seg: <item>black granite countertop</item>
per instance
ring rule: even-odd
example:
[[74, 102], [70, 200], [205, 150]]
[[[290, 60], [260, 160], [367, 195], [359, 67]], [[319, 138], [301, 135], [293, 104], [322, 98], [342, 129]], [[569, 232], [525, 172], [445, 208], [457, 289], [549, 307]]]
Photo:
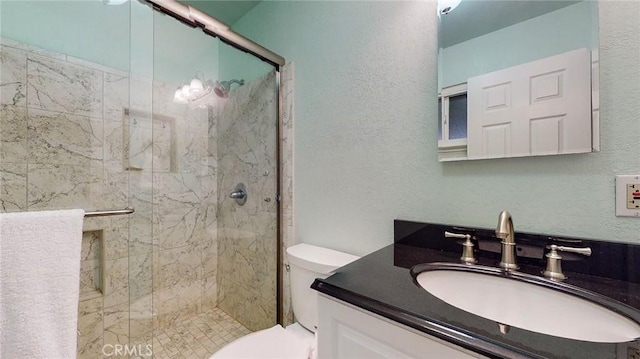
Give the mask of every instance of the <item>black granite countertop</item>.
[[[418, 264], [436, 262], [458, 263], [462, 248], [456, 241], [443, 236], [444, 230], [473, 234], [480, 265], [495, 267], [499, 259], [499, 244], [496, 251], [492, 230], [402, 221], [395, 221], [395, 242], [342, 268], [329, 278], [316, 280], [312, 287], [318, 291], [431, 335], [492, 358], [535, 358], [616, 359], [617, 343], [595, 343], [561, 338], [537, 333], [514, 327], [506, 334], [501, 333], [496, 322], [469, 313], [445, 303], [414, 283], [409, 269]], [[544, 265], [545, 246], [551, 243], [578, 246], [590, 246], [595, 253], [589, 258], [566, 256], [565, 273], [569, 278], [564, 283], [594, 292], [621, 303], [621, 313], [640, 322], [640, 285], [637, 274], [627, 268], [637, 268], [638, 262], [634, 260], [640, 257], [640, 246], [580, 239], [521, 233], [516, 233], [518, 248], [520, 272], [539, 275]], [[596, 265], [605, 256], [616, 260], [602, 265]]]

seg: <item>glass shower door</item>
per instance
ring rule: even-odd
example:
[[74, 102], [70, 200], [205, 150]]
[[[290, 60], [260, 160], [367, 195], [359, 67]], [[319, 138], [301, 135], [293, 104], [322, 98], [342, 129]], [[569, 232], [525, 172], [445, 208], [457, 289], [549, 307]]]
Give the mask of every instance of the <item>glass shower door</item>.
[[[135, 208], [133, 215], [86, 219], [84, 228], [78, 324], [78, 358], [117, 357], [124, 353], [142, 357], [205, 357], [236, 337], [277, 324], [278, 203], [277, 199], [278, 77], [272, 66], [134, 0], [113, 6], [101, 1], [0, 1], [2, 7], [0, 149], [0, 212], [77, 208], [96, 210]], [[247, 194], [243, 205], [228, 195], [242, 182]]]
[[144, 108], [144, 102], [150, 104], [151, 92], [144, 87], [141, 59], [145, 59], [145, 37], [135, 37], [133, 29], [146, 26], [135, 16], [151, 9], [136, 2], [112, 5], [99, 1], [2, 1], [2, 36], [1, 59], [2, 111], [0, 118], [0, 211], [30, 211], [78, 208], [86, 210], [117, 210], [132, 206], [137, 210], [133, 215], [86, 218], [84, 222], [80, 271], [80, 294], [78, 306], [78, 358], [117, 356], [125, 351], [141, 355], [150, 354], [153, 304], [150, 299], [152, 255], [150, 181], [146, 181], [144, 172], [130, 165], [129, 137], [126, 133], [131, 132], [132, 108]]
[[[220, 76], [222, 80], [244, 79], [245, 84], [234, 89], [220, 106], [211, 109], [217, 130], [218, 188], [218, 306], [249, 329], [258, 330], [273, 326], [277, 321], [277, 276], [278, 226], [277, 181], [278, 177], [277, 158], [278, 91], [277, 74], [272, 67], [254, 57], [223, 44], [220, 48]], [[246, 186], [246, 201], [230, 198], [230, 194], [240, 184]]]
[[[229, 341], [255, 330], [271, 327], [277, 323], [277, 233], [278, 217], [276, 196], [277, 180], [277, 77], [273, 67], [231, 47], [197, 29], [193, 29], [164, 14], [155, 11], [153, 19], [153, 97], [149, 128], [152, 134], [152, 148], [150, 173], [152, 184], [153, 272], [154, 354], [171, 356], [178, 352], [184, 357], [199, 357], [213, 353]], [[238, 184], [244, 184], [247, 197], [236, 200], [228, 197]]]

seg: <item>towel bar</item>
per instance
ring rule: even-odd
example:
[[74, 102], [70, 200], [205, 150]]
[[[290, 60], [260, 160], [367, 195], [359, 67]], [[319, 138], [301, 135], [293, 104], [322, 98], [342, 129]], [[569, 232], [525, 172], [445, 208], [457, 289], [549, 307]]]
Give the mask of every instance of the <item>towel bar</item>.
[[121, 215], [130, 214], [135, 212], [135, 209], [131, 207], [123, 209], [117, 210], [90, 211], [85, 213], [84, 217], [99, 217], [104, 216]]

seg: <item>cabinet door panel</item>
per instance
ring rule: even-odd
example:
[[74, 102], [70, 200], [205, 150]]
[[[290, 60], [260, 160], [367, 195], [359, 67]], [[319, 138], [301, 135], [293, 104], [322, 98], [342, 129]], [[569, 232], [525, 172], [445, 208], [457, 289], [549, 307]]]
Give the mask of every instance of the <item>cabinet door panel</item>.
[[560, 149], [562, 148], [562, 137], [563, 123], [564, 115], [536, 119], [532, 119], [530, 123], [530, 135], [531, 153], [535, 155], [547, 155], [560, 153]]
[[485, 357], [441, 340], [416, 331], [363, 310], [354, 307], [321, 294], [318, 298], [319, 310], [318, 349], [318, 359], [359, 359], [366, 358], [413, 359], [454, 359], [485, 358]]

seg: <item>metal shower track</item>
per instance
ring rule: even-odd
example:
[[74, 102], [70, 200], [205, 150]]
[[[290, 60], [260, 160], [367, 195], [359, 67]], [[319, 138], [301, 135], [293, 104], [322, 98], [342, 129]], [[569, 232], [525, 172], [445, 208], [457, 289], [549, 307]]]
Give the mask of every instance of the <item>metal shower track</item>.
[[231, 30], [228, 26], [205, 13], [189, 5], [183, 4], [175, 0], [147, 0], [146, 2], [150, 4], [157, 10], [171, 16], [192, 27], [200, 27], [205, 32], [213, 36], [217, 37], [222, 41], [241, 50], [249, 53], [274, 66], [279, 70], [285, 63], [285, 59], [281, 56]]

